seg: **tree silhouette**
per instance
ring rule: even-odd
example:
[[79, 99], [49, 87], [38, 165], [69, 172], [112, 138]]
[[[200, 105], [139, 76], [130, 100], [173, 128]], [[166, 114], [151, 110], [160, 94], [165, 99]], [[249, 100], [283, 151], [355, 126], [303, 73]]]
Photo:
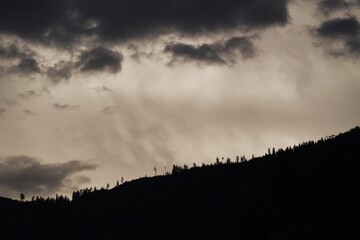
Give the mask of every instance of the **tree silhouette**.
[[23, 201], [25, 200], [25, 195], [26, 194], [22, 193], [20, 195], [20, 200]]
[[172, 174], [176, 174], [181, 172], [182, 170], [182, 168], [181, 167], [174, 164], [172, 170]]

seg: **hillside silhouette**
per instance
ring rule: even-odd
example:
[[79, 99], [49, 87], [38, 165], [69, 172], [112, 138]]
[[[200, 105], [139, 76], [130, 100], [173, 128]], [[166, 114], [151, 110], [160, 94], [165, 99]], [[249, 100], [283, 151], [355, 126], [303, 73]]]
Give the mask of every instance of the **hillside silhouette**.
[[146, 177], [120, 184], [112, 189], [93, 190], [89, 189], [74, 192], [72, 201], [62, 196], [52, 199], [39, 198], [24, 202], [0, 198], [0, 238], [5, 239], [172, 239], [289, 239], [356, 239], [358, 228], [355, 210], [358, 205], [356, 198], [358, 189], [357, 177], [359, 173], [360, 145], [360, 128], [356, 127], [345, 133], [334, 136], [330, 136], [315, 142], [311, 141], [295, 146], [277, 150], [271, 148], [264, 156], [246, 160], [243, 156], [234, 161], [218, 159], [215, 164], [189, 167], [174, 166], [172, 172], [164, 176]]

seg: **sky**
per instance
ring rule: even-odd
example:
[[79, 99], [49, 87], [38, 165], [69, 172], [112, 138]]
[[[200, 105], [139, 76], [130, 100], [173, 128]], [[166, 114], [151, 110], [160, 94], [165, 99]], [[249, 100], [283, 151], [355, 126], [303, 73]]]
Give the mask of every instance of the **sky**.
[[139, 0], [1, 0], [0, 5], [0, 196], [17, 198], [22, 191], [27, 196], [52, 196], [56, 193], [69, 195], [76, 189], [95, 186], [100, 187], [110, 183], [111, 188], [122, 176], [126, 180], [153, 175], [155, 166], [159, 175], [171, 170], [173, 165], [213, 163], [217, 157], [261, 156], [270, 148], [283, 148], [345, 131], [360, 124], [360, 0]]

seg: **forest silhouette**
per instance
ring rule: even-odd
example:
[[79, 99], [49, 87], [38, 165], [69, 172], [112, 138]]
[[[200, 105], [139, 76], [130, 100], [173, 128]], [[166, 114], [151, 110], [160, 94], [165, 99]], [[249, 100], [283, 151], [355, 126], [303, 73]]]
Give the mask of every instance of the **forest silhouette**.
[[29, 199], [14, 200], [0, 197], [0, 239], [173, 239], [292, 239], [355, 239], [358, 230], [355, 210], [358, 205], [356, 199], [358, 189], [357, 178], [359, 171], [360, 127], [355, 127], [349, 131], [336, 136], [332, 135], [318, 141], [310, 141], [284, 149], [269, 149], [264, 156], [247, 159], [243, 156], [230, 159], [217, 158], [214, 164], [197, 166], [174, 166], [171, 172], [159, 175], [154, 167], [155, 176], [142, 178], [126, 182], [118, 182], [114, 188], [82, 189], [73, 193], [71, 199], [65, 196], [44, 199], [40, 197]]

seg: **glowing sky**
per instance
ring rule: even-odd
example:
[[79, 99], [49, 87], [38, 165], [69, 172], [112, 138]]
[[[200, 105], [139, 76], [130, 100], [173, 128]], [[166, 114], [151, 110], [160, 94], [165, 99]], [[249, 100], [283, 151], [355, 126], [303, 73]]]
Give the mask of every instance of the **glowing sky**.
[[360, 116], [360, 22], [360, 1], [330, 0], [244, 0], [240, 1], [222, 0], [184, 0], [126, 1], [105, 0], [53, 0], [2, 0], [0, 4], [0, 196], [17, 197], [21, 191], [28, 195], [52, 195], [57, 192], [67, 194], [80, 187], [113, 185], [122, 176], [127, 180], [153, 174], [153, 166], [157, 167], [159, 175], [174, 165], [212, 163], [217, 156], [235, 159], [236, 155], [261, 155], [270, 147], [279, 148], [345, 131], [359, 124]]

